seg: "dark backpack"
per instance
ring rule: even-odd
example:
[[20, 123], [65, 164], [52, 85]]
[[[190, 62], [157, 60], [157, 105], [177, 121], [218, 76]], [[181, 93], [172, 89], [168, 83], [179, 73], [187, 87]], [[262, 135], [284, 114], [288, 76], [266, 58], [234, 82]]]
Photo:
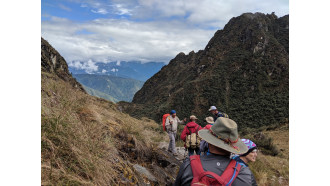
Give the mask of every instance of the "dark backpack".
[[193, 174], [193, 179], [191, 183], [192, 186], [210, 185], [229, 186], [230, 186], [237, 176], [241, 168], [241, 166], [237, 161], [233, 160], [231, 160], [224, 172], [223, 172], [221, 176], [220, 176], [215, 173], [208, 171], [204, 171], [204, 170], [201, 163], [200, 156], [198, 155], [193, 155], [191, 156], [190, 157], [190, 162]]

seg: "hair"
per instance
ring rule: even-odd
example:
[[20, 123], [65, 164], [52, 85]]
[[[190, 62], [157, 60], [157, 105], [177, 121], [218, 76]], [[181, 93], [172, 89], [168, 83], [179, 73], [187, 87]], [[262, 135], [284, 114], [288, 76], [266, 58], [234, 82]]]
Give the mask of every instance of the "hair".
[[250, 153], [255, 149], [257, 149], [256, 145], [255, 147], [250, 148], [247, 152], [239, 156], [243, 157], [246, 156]]
[[231, 152], [225, 150], [213, 145], [209, 143], [208, 142], [210, 152], [216, 154], [223, 155], [228, 156], [226, 155], [230, 156]]

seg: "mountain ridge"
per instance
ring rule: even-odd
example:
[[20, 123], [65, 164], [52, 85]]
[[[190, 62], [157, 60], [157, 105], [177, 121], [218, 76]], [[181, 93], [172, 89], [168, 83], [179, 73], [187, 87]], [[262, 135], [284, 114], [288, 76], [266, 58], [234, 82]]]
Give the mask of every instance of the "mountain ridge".
[[[217, 30], [204, 49], [196, 53], [192, 51], [188, 54], [180, 53], [157, 73], [145, 82], [144, 86], [135, 94], [132, 102], [137, 108], [145, 110], [141, 112], [158, 121], [162, 114], [174, 109], [181, 113], [181, 117], [187, 117], [191, 114], [195, 114], [203, 118], [209, 115], [206, 110], [212, 105], [216, 105], [219, 109], [224, 111], [242, 127], [257, 127], [279, 123], [288, 119], [288, 70], [289, 66], [288, 33], [289, 15], [278, 18], [274, 13], [265, 15], [261, 13], [246, 13], [231, 19], [222, 30]], [[131, 108], [123, 103], [123, 107], [127, 108], [127, 112], [138, 117], [140, 112]]]
[[106, 94], [112, 97], [116, 100], [119, 101], [126, 101], [130, 102], [132, 99], [134, 95], [142, 86], [144, 82], [139, 80], [137, 80], [130, 78], [126, 78], [109, 75], [87, 74], [73, 74], [73, 77], [77, 79], [77, 81], [81, 83], [83, 85], [101, 92]]

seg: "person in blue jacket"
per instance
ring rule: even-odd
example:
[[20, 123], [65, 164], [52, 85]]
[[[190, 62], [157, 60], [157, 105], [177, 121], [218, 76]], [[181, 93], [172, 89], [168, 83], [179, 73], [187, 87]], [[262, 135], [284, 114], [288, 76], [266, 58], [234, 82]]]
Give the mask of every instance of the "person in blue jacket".
[[[248, 151], [245, 153], [241, 155], [236, 155], [231, 158], [235, 160], [244, 167], [248, 167], [248, 163], [253, 162], [255, 162], [257, 157], [257, 151], [258, 151], [257, 147], [255, 143], [248, 139], [241, 139], [242, 142], [248, 147]], [[255, 180], [254, 176], [252, 173], [253, 179], [253, 184], [251, 185], [257, 185], [256, 181]]]

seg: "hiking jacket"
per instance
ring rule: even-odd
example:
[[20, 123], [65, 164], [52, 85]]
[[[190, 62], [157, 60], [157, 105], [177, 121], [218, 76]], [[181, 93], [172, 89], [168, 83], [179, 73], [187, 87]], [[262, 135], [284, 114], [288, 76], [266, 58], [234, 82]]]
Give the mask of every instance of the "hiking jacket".
[[200, 151], [206, 153], [208, 150], [208, 144], [205, 140], [201, 140], [200, 143]]
[[214, 114], [213, 116], [215, 122], [217, 118], [220, 117], [225, 117], [219, 110], [218, 112], [215, 116]]
[[[168, 132], [170, 131], [172, 132], [176, 132], [177, 130], [178, 123], [179, 124], [184, 124], [184, 121], [178, 120], [180, 119], [176, 116], [174, 119], [171, 114], [170, 116], [166, 118], [165, 126]], [[170, 124], [170, 121], [173, 121], [173, 124]]]
[[[232, 159], [236, 160], [242, 167], [248, 167], [248, 163], [247, 165], [241, 158], [240, 160], [240, 156], [236, 155], [237, 156], [233, 156]], [[252, 184], [253, 186], [257, 186], [257, 184], [254, 176], [253, 173], [251, 173], [253, 178], [252, 181], [253, 183]]]
[[241, 166], [248, 167], [248, 163], [247, 165], [242, 159], [240, 159], [239, 155], [236, 155], [231, 158], [238, 162]]
[[[200, 156], [201, 162], [203, 167], [205, 171], [210, 171], [215, 173], [219, 175], [221, 175], [228, 165], [231, 159], [229, 158], [230, 157], [213, 154], [209, 154], [209, 155]], [[192, 170], [190, 165], [190, 161], [189, 157], [184, 160], [184, 161], [180, 167], [180, 169], [175, 181], [174, 185], [177, 186], [183, 185], [184, 186], [188, 186], [192, 183], [193, 175]], [[244, 167], [242, 166], [239, 173], [236, 178], [232, 183], [231, 185], [234, 186], [249, 186], [254, 185], [255, 181], [254, 177], [249, 167]]]
[[[187, 123], [185, 127], [184, 128], [184, 129], [181, 134], [181, 138], [185, 143], [186, 137], [186, 136], [191, 134], [192, 133], [197, 133], [200, 129], [201, 131], [202, 127], [196, 123], [194, 122], [191, 122]], [[189, 132], [190, 129], [191, 133]], [[188, 129], [189, 127], [189, 130]]]
[[[208, 150], [208, 144], [205, 140], [201, 140], [200, 143], [200, 151], [206, 153]], [[213, 125], [214, 124], [208, 124], [202, 129], [210, 129]]]

